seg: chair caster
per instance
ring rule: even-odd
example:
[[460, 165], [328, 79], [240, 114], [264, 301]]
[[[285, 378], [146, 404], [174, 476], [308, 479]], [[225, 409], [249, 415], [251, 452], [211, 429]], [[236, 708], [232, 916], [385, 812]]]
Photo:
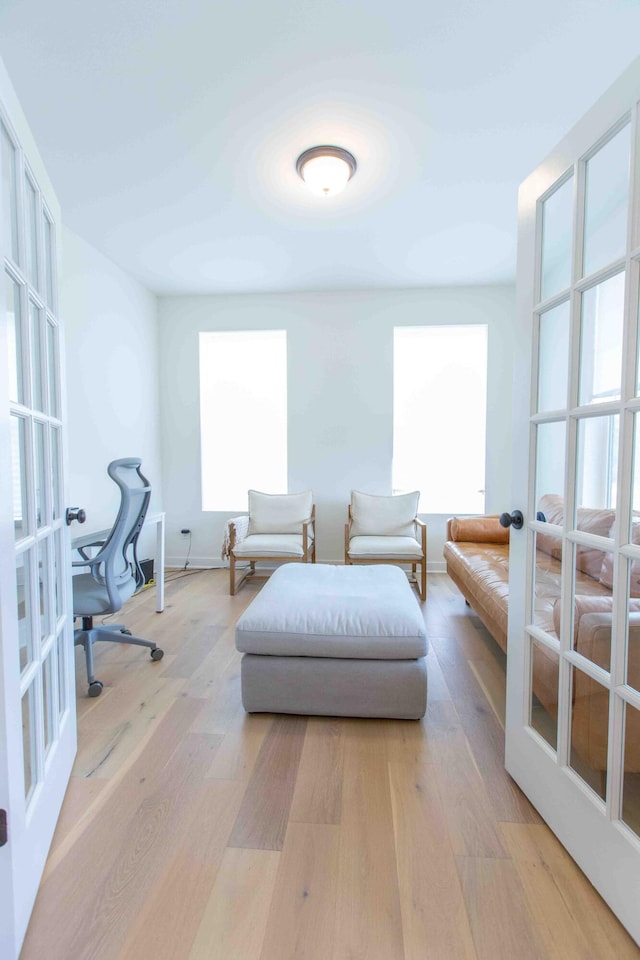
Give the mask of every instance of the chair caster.
[[164, 652], [161, 648], [156, 648], [150, 651], [150, 655], [152, 660], [157, 661], [161, 660], [163, 658]]
[[100, 680], [96, 680], [89, 684], [88, 692], [88, 696], [94, 698], [100, 696], [103, 689], [103, 684]]
[[121, 635], [132, 636], [131, 630], [124, 628], [120, 630]]

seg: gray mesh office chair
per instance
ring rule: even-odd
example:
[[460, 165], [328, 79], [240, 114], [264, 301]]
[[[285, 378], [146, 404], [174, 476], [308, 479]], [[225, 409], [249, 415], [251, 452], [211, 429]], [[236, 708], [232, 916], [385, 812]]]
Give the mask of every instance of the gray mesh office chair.
[[[137, 541], [144, 522], [151, 494], [151, 486], [140, 470], [141, 460], [135, 457], [112, 461], [108, 466], [108, 474], [120, 488], [121, 496], [120, 508], [113, 527], [106, 540], [88, 544], [78, 550], [83, 559], [72, 563], [73, 567], [89, 567], [90, 572], [73, 576], [73, 618], [82, 618], [82, 628], [75, 631], [75, 644], [84, 646], [90, 697], [98, 697], [104, 685], [94, 677], [93, 643], [99, 640], [128, 643], [148, 647], [153, 660], [162, 660], [163, 652], [154, 642], [132, 636], [123, 624], [102, 624], [94, 626], [93, 617], [114, 614], [144, 584], [144, 577], [137, 558]], [[93, 557], [84, 552], [92, 547], [100, 547], [99, 552]]]

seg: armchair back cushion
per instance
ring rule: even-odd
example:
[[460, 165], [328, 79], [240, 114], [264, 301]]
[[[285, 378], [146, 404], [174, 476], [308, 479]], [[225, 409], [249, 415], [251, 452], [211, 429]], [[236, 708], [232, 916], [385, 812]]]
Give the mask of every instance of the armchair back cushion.
[[415, 537], [415, 522], [418, 507], [419, 491], [395, 496], [386, 496], [372, 495], [353, 490], [351, 494], [351, 522], [350, 536], [396, 536]]
[[249, 519], [249, 535], [258, 534], [302, 534], [302, 528], [303, 522], [311, 518], [313, 503], [313, 494], [311, 490], [295, 494], [275, 495], [249, 490], [248, 495]]

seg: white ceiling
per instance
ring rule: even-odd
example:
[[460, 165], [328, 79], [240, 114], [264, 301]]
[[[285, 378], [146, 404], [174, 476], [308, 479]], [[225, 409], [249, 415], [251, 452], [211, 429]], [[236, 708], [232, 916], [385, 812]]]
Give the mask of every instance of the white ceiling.
[[[61, 201], [65, 223], [153, 290], [164, 293], [232, 292], [391, 287], [506, 282], [514, 279], [517, 187], [525, 176], [640, 51], [640, 3], [631, 0], [270, 0], [0, 0], [0, 52], [26, 113]], [[294, 171], [299, 152], [320, 142], [344, 146], [356, 156], [359, 170], [343, 194], [329, 200], [311, 195]]]

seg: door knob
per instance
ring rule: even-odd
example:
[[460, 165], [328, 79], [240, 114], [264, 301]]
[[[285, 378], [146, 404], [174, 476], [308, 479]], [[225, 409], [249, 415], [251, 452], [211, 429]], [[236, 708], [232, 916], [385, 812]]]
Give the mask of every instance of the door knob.
[[522, 512], [517, 509], [510, 514], [505, 512], [500, 515], [499, 521], [502, 526], [506, 528], [512, 526], [517, 530], [521, 529], [524, 523], [524, 518]]
[[69, 526], [71, 522], [76, 521], [81, 524], [86, 521], [86, 513], [84, 509], [80, 508], [72, 507], [74, 508], [67, 508], [66, 513], [66, 522]]

